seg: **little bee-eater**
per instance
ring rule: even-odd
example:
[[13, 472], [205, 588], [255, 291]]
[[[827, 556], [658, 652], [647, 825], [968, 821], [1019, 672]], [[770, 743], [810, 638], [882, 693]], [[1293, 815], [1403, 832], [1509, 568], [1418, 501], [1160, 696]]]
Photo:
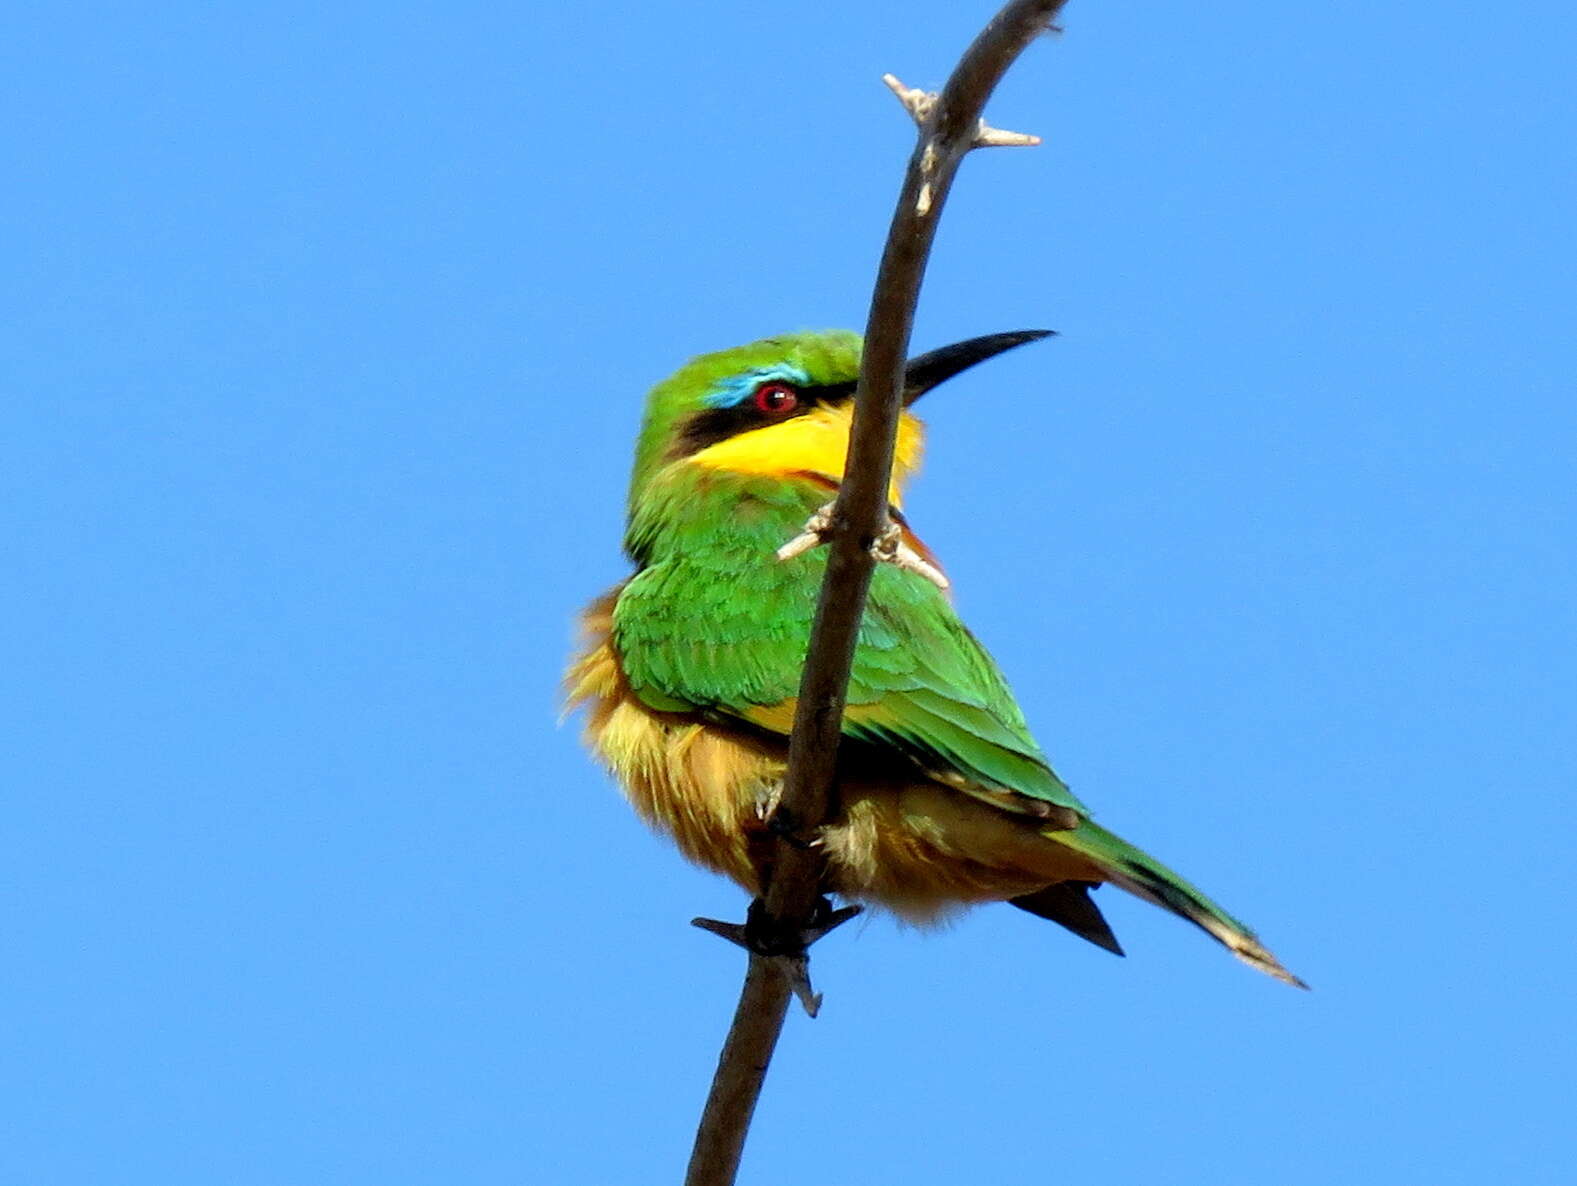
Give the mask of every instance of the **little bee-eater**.
[[[639, 813], [674, 839], [685, 856], [758, 894], [768, 817], [784, 777], [788, 740], [826, 552], [816, 548], [780, 561], [775, 555], [838, 490], [847, 450], [862, 341], [852, 332], [807, 332], [773, 338], [696, 358], [650, 392], [635, 457], [624, 546], [637, 571], [585, 611], [585, 645], [567, 673], [569, 703], [587, 706], [587, 743], [618, 779]], [[923, 427], [906, 406], [964, 368], [1045, 334], [1030, 331], [977, 338], [918, 357], [908, 364], [889, 500], [909, 564], [876, 567], [849, 684], [840, 751], [836, 817], [821, 831], [831, 891], [922, 922], [962, 904], [1006, 900], [1115, 953], [1123, 952], [1088, 891], [1108, 882], [1198, 925], [1246, 963], [1292, 984], [1300, 984], [1246, 927], [1161, 863], [1098, 825], [1047, 763], [995, 662], [956, 615], [932, 556], [901, 518], [901, 493], [920, 461]]]

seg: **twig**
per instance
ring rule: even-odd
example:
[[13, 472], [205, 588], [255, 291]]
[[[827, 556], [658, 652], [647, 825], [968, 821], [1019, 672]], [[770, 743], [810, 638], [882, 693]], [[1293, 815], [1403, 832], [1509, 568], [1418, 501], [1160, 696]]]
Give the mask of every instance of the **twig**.
[[825, 858], [819, 847], [805, 842], [832, 816], [836, 760], [848, 680], [875, 559], [870, 551], [886, 523], [886, 499], [901, 401], [902, 376], [918, 294], [941, 212], [960, 161], [974, 147], [1036, 140], [990, 129], [981, 118], [984, 105], [1006, 70], [1030, 41], [1048, 28], [1066, 0], [1010, 0], [968, 48], [939, 96], [913, 91], [892, 79], [888, 82], [920, 127], [882, 257], [867, 323], [860, 379], [845, 475], [822, 536], [829, 544], [829, 555], [799, 693], [782, 796], [774, 821], [777, 833], [769, 883], [747, 922], [751, 953], [746, 978], [697, 1134], [685, 1186], [727, 1186], [734, 1182], [748, 1127], [788, 1006], [792, 962], [825, 930], [816, 926], [827, 910], [822, 896]]

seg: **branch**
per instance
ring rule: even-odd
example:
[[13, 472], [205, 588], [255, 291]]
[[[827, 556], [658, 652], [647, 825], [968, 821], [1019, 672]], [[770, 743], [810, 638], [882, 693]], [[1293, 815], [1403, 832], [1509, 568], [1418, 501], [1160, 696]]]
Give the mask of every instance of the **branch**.
[[887, 493], [901, 403], [902, 377], [918, 294], [940, 215], [959, 164], [971, 148], [1035, 140], [988, 128], [981, 117], [984, 105], [1004, 73], [1029, 42], [1049, 27], [1066, 0], [1011, 0], [975, 39], [938, 97], [910, 90], [892, 79], [889, 84], [920, 126], [880, 265], [868, 321], [845, 476], [820, 538], [829, 543], [829, 555], [799, 693], [782, 796], [774, 818], [775, 850], [763, 898], [754, 904], [743, 934], [751, 954], [747, 975], [700, 1124], [686, 1179], [687, 1186], [727, 1186], [733, 1184], [749, 1123], [782, 1025], [791, 988], [800, 988], [810, 1012], [816, 1004], [804, 975], [806, 948], [837, 921], [828, 916], [822, 895], [826, 857], [808, 841], [833, 814], [835, 771], [848, 680], [875, 559], [871, 550], [887, 521]]

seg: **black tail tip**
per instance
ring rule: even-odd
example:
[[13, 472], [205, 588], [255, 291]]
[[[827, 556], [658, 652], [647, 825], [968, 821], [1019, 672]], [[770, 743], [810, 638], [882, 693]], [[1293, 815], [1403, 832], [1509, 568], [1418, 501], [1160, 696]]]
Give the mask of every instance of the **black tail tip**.
[[1029, 894], [1010, 899], [1011, 904], [1030, 913], [1057, 923], [1087, 941], [1120, 957], [1126, 955], [1106, 920], [1089, 896], [1089, 892], [1096, 883], [1076, 881], [1055, 884]]

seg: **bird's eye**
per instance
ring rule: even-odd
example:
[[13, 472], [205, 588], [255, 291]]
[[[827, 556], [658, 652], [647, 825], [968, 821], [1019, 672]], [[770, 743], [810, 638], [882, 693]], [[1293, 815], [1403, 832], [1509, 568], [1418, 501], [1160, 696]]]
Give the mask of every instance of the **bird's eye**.
[[764, 383], [755, 390], [753, 398], [756, 408], [764, 414], [777, 417], [784, 416], [794, 411], [799, 405], [799, 397], [794, 388], [785, 383], [775, 381]]

